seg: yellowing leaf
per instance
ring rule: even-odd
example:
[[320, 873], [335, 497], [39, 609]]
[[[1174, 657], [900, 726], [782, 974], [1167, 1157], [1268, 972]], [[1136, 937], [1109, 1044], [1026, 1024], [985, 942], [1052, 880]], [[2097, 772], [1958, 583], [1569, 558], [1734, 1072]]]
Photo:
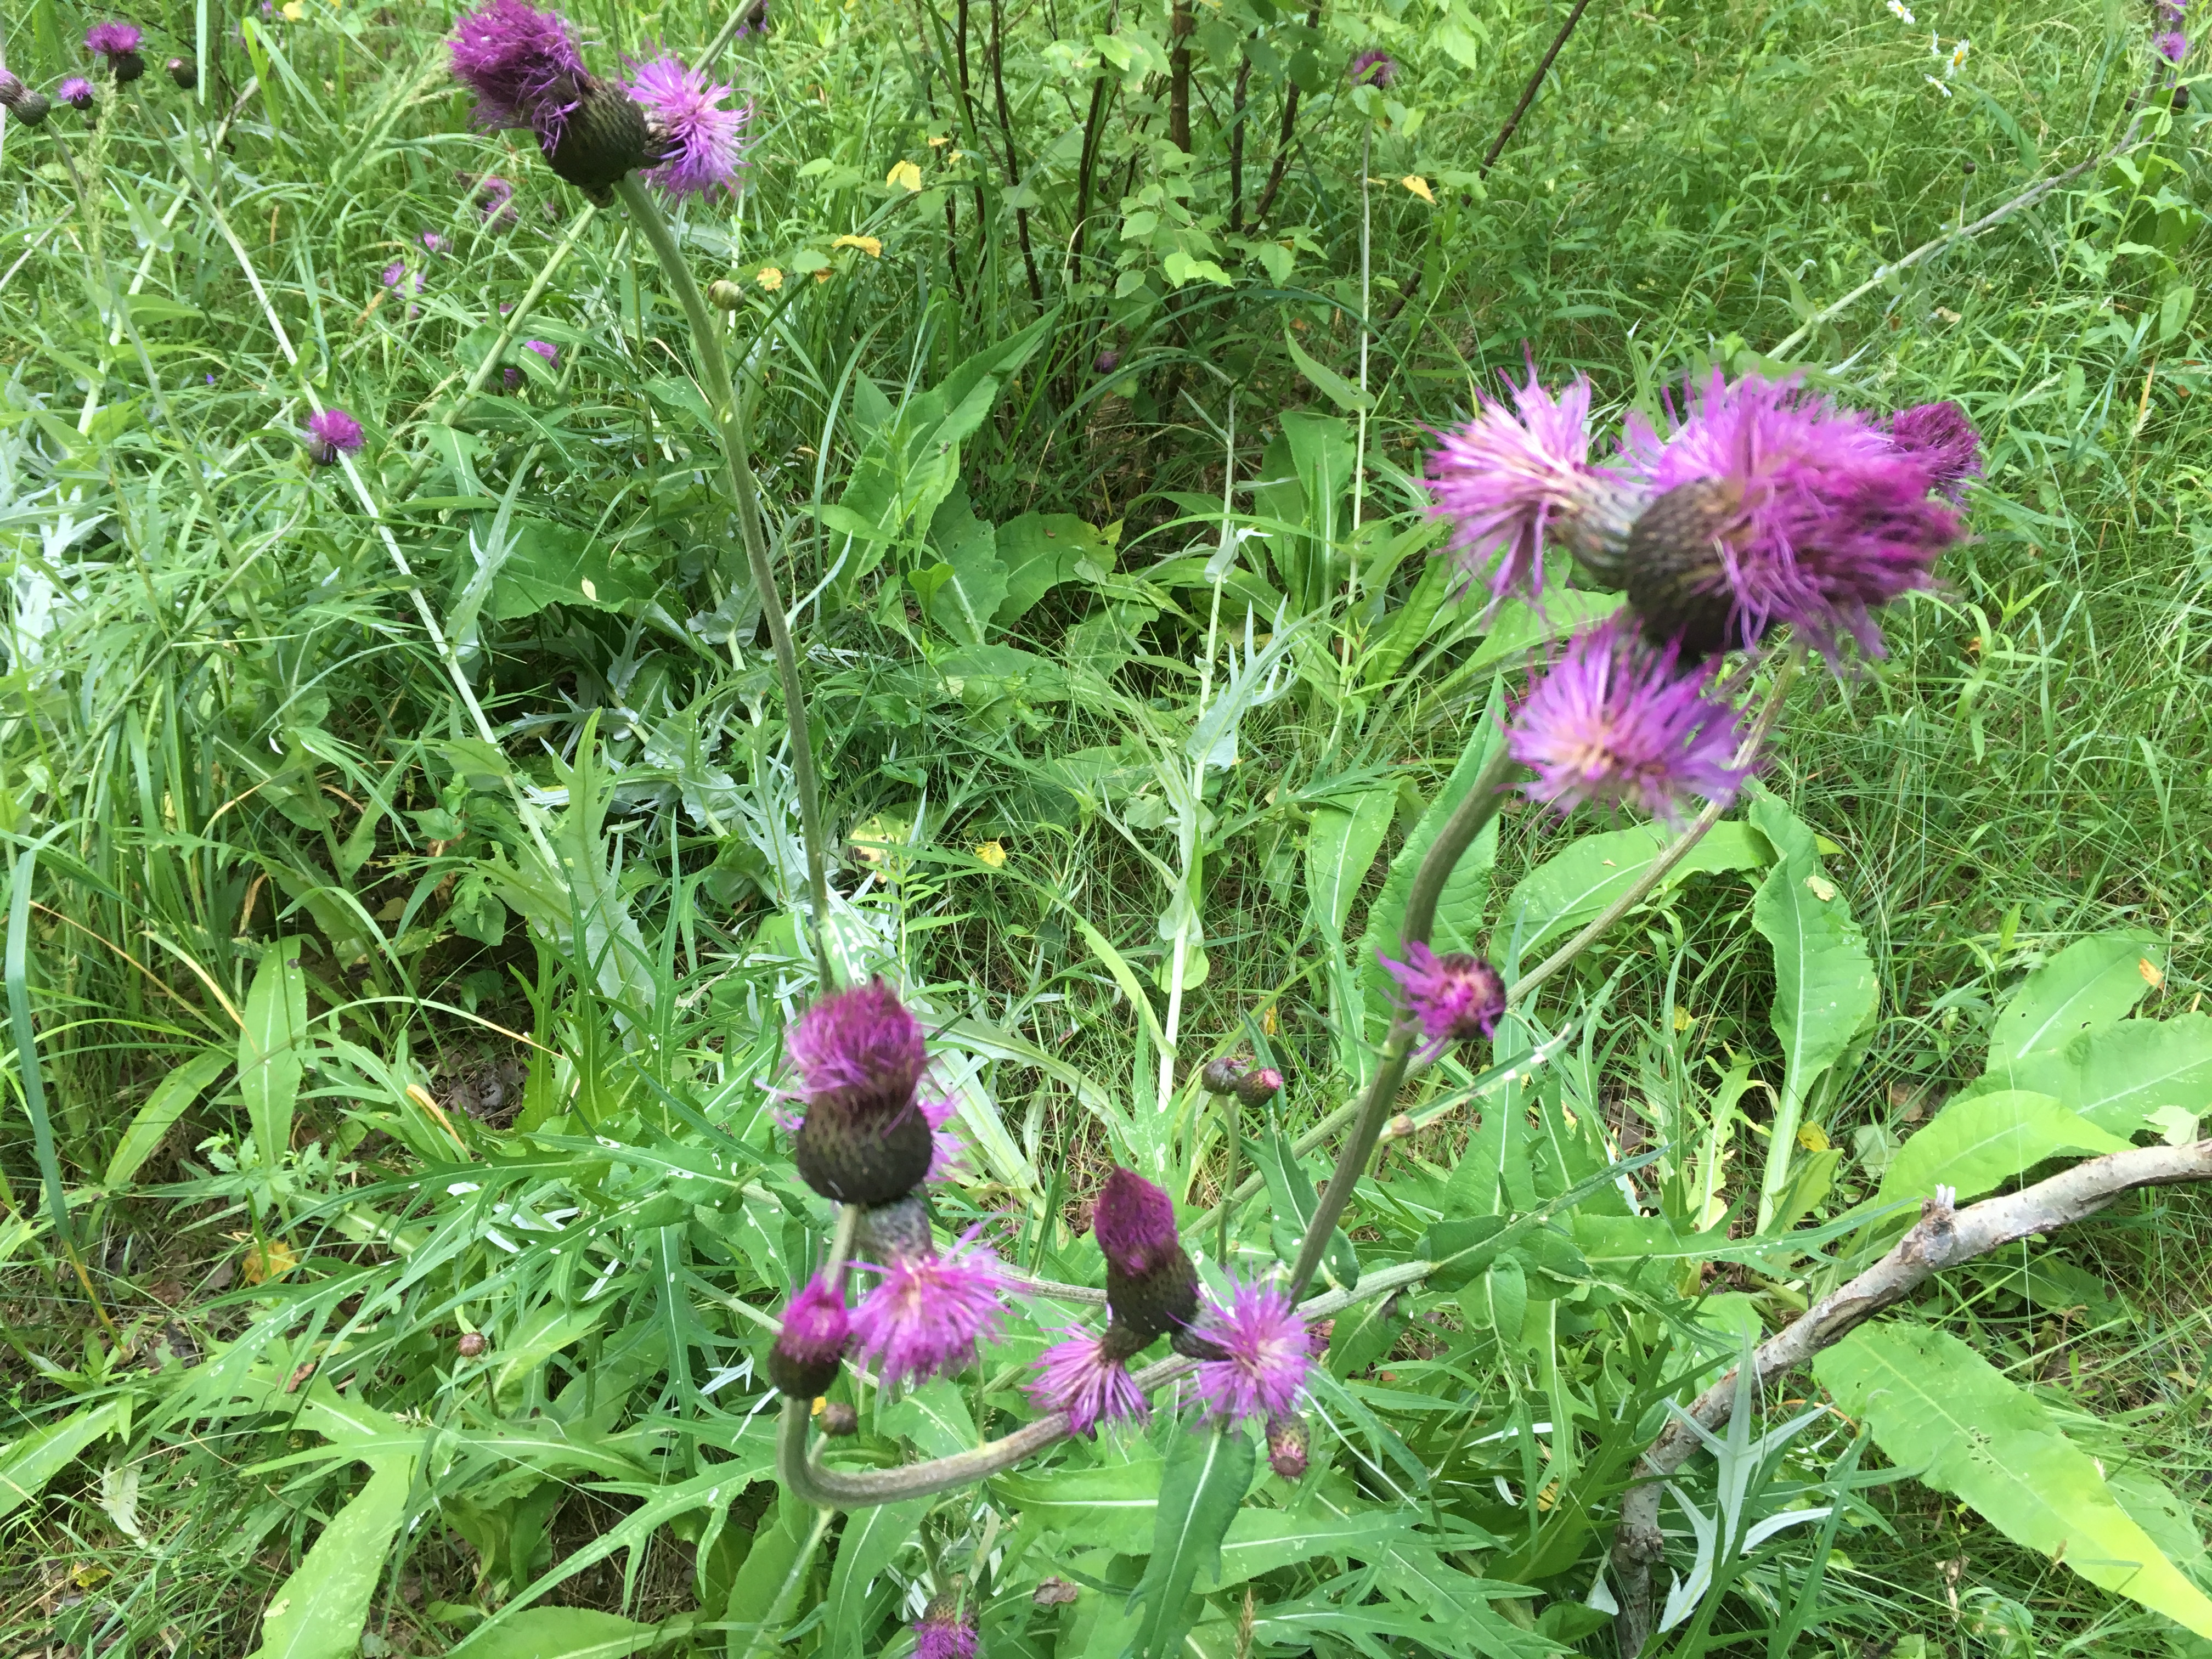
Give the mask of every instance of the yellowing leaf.
[[1407, 175], [1400, 181], [1409, 192], [1431, 205], [1435, 205], [1435, 198], [1425, 178], [1419, 175]]
[[306, 15], [306, 8], [301, 0], [289, 0], [282, 9], [282, 15], [288, 21], [297, 22], [302, 21]]
[[758, 272], [756, 279], [759, 286], [767, 291], [773, 292], [779, 290], [784, 283], [784, 273], [779, 269], [772, 266], [763, 268]]
[[2139, 958], [2136, 965], [2138, 973], [2143, 981], [2154, 989], [2161, 988], [2165, 978], [2162, 969], [2147, 957]]
[[872, 258], [881, 258], [882, 242], [873, 236], [843, 234], [833, 239], [832, 248], [851, 247], [859, 249]]
[[1674, 1009], [1673, 1014], [1673, 1029], [1677, 1032], [1687, 1032], [1692, 1027], [1694, 1019], [1688, 1008], [1678, 1006]]
[[1831, 1144], [1823, 1129], [1817, 1123], [1807, 1122], [1799, 1130], [1796, 1136], [1797, 1146], [1808, 1152], [1823, 1152], [1830, 1149]]
[[1272, 1037], [1278, 1034], [1279, 1025], [1276, 1008], [1271, 1004], [1262, 1011], [1261, 1024], [1263, 1034]]
[[920, 168], [913, 161], [902, 160], [893, 167], [886, 176], [885, 184], [893, 188], [902, 188], [910, 193], [918, 192], [923, 188]]
[[927, 141], [931, 148], [940, 148], [951, 143], [951, 135], [931, 136]]
[[281, 1239], [273, 1239], [247, 1249], [241, 1263], [241, 1276], [248, 1285], [258, 1285], [283, 1276], [297, 1265], [296, 1255], [288, 1243]]
[[975, 844], [972, 849], [974, 856], [980, 861], [994, 869], [1004, 868], [1007, 860], [1007, 855], [1002, 843], [995, 839]]

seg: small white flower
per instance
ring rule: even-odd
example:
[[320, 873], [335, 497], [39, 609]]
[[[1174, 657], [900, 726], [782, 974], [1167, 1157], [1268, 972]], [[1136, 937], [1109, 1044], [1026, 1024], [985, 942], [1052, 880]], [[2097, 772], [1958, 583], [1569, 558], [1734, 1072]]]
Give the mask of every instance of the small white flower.
[[1923, 79], [1948, 99], [1954, 95], [1949, 87], [1942, 81], [1933, 76], [1923, 76]]
[[1951, 55], [1946, 74], [1947, 80], [1966, 63], [1970, 50], [1970, 40], [1962, 37], [1957, 42]]
[[1888, 0], [1887, 9], [1898, 19], [1907, 26], [1913, 26], [1917, 20], [1902, 0]]

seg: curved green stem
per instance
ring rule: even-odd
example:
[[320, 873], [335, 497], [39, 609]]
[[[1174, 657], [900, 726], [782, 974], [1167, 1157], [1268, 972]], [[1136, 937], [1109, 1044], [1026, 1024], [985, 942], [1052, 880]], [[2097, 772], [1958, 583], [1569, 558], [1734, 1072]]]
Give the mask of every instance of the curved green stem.
[[[1418, 1027], [1402, 1014], [1392, 1023], [1378, 1068], [1359, 1109], [1353, 1131], [1319, 1200], [1291, 1277], [1287, 1292], [1295, 1298], [1310, 1281], [1389, 1116], [1406, 1073]], [[1410, 888], [1401, 934], [1403, 947], [1428, 943], [1443, 888], [1462, 857], [1502, 806], [1515, 763], [1501, 734], [1498, 747], [1440, 830], [1418, 866]]]
[[720, 332], [665, 217], [647, 187], [633, 173], [613, 187], [655, 252], [692, 330], [699, 373], [721, 440], [729, 493], [738, 517], [752, 580], [762, 603], [785, 701], [811, 905], [810, 927], [822, 981], [826, 988], [832, 979], [828, 945], [827, 874], [811, 732], [799, 667], [763, 527], [742, 401], [734, 393]]
[[[988, 1478], [1010, 1468], [1066, 1436], [1070, 1431], [1065, 1413], [1052, 1413], [1000, 1438], [969, 1450], [896, 1468], [859, 1471], [827, 1468], [808, 1455], [807, 1432], [810, 1413], [806, 1401], [785, 1400], [778, 1440], [778, 1474], [787, 1491], [820, 1508], [859, 1509], [927, 1496]], [[1307, 1321], [1328, 1317], [1347, 1307], [1419, 1282], [1435, 1265], [1420, 1260], [1367, 1274], [1355, 1289], [1334, 1291], [1309, 1300], [1298, 1311]], [[1161, 1359], [1133, 1373], [1132, 1379], [1144, 1393], [1188, 1373], [1197, 1362], [1180, 1356]]]

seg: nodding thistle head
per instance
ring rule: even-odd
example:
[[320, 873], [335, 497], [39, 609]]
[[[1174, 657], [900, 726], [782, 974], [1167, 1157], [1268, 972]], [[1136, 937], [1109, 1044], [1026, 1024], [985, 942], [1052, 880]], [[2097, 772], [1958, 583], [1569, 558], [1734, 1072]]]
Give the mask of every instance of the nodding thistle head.
[[617, 86], [587, 71], [564, 20], [556, 14], [538, 11], [519, 0], [493, 0], [459, 20], [451, 46], [453, 71], [478, 95], [473, 119], [483, 129], [529, 127], [554, 172], [599, 203], [611, 200], [611, 185], [654, 157], [642, 110]]
[[933, 1246], [927, 1206], [918, 1194], [869, 1210], [864, 1218], [861, 1243], [873, 1259], [855, 1264], [881, 1274], [879, 1280], [852, 1316], [855, 1358], [874, 1368], [879, 1382], [888, 1389], [908, 1378], [919, 1382], [957, 1372], [974, 1364], [981, 1344], [996, 1338], [1003, 1320], [1004, 1271], [994, 1254], [977, 1242], [980, 1224], [941, 1252]]
[[1108, 1176], [1094, 1209], [1093, 1236], [1106, 1261], [1108, 1299], [1114, 1320], [1146, 1341], [1184, 1330], [1199, 1311], [1196, 1270], [1179, 1243], [1173, 1200], [1165, 1191], [1126, 1168], [1117, 1167]]
[[1267, 1443], [1269, 1465], [1275, 1474], [1288, 1481], [1302, 1479], [1309, 1466], [1309, 1431], [1304, 1419], [1294, 1413], [1272, 1416], [1267, 1427]]
[[1397, 77], [1400, 67], [1389, 53], [1378, 48], [1370, 48], [1358, 54], [1348, 67], [1347, 78], [1355, 86], [1365, 85], [1381, 88], [1388, 88]]
[[1042, 1410], [1066, 1412], [1071, 1433], [1093, 1436], [1100, 1423], [1145, 1421], [1149, 1414], [1149, 1405], [1127, 1370], [1127, 1361], [1152, 1340], [1116, 1321], [1100, 1334], [1072, 1328], [1064, 1332], [1065, 1340], [1043, 1351], [1036, 1361], [1038, 1374], [1028, 1389], [1032, 1400]]
[[878, 978], [865, 985], [821, 997], [805, 1011], [789, 1034], [787, 1050], [799, 1074], [805, 1109], [795, 1131], [795, 1161], [801, 1177], [818, 1193], [839, 1202], [884, 1205], [907, 1194], [927, 1177], [935, 1152], [931, 1126], [915, 1093], [927, 1062], [921, 1028], [890, 989]]
[[51, 109], [51, 103], [46, 95], [27, 86], [11, 73], [0, 70], [0, 105], [18, 120], [28, 126], [36, 126], [44, 121]]
[[307, 423], [308, 458], [316, 467], [335, 465], [343, 454], [360, 451], [365, 441], [362, 425], [344, 410], [333, 407], [314, 414]]
[[165, 70], [172, 82], [181, 91], [191, 91], [197, 87], [198, 78], [197, 67], [193, 61], [181, 57], [173, 57], [166, 61]]
[[1258, 1067], [1250, 1071], [1241, 1079], [1236, 1092], [1240, 1103], [1248, 1107], [1263, 1106], [1282, 1091], [1285, 1083], [1280, 1072], [1273, 1067]]
[[105, 61], [113, 79], [119, 86], [134, 81], [144, 74], [145, 64], [138, 50], [143, 39], [140, 30], [130, 24], [110, 21], [94, 25], [87, 32], [84, 41], [88, 50]]
[[781, 1392], [794, 1399], [811, 1400], [823, 1394], [836, 1378], [850, 1336], [850, 1322], [842, 1295], [818, 1273], [788, 1303], [770, 1352], [769, 1369], [771, 1380]]
[[1223, 1056], [1207, 1062], [1201, 1071], [1201, 1085], [1207, 1092], [1218, 1095], [1236, 1094], [1254, 1064], [1249, 1058], [1239, 1056]]
[[1425, 944], [1417, 940], [1408, 946], [1405, 963], [1378, 956], [1379, 963], [1399, 982], [1407, 1012], [1418, 1024], [1425, 1040], [1419, 1057], [1431, 1060], [1457, 1042], [1490, 1038], [1506, 1003], [1502, 975], [1486, 960], [1463, 952], [1438, 956]]

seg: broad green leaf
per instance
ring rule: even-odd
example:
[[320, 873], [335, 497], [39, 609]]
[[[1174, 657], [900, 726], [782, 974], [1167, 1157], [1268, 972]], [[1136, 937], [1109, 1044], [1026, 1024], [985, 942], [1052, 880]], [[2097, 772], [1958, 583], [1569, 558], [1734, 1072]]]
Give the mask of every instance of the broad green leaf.
[[198, 1096], [236, 1061], [236, 1054], [219, 1048], [202, 1051], [173, 1069], [159, 1083], [133, 1118], [109, 1162], [104, 1182], [110, 1189], [131, 1182], [178, 1120]]
[[248, 989], [237, 1054], [240, 1088], [264, 1164], [272, 1171], [282, 1166], [289, 1152], [294, 1113], [304, 1070], [301, 1047], [307, 1035], [306, 977], [301, 963], [306, 940], [289, 935], [268, 944]]
[[878, 1406], [878, 1424], [883, 1433], [909, 1437], [926, 1457], [943, 1456], [973, 1449], [979, 1443], [973, 1417], [960, 1389], [949, 1380], [937, 1379], [912, 1390], [890, 1406]]
[[1348, 808], [1332, 804], [1317, 806], [1312, 815], [1307, 852], [1310, 908], [1317, 928], [1333, 947], [1340, 939], [1360, 889], [1395, 817], [1398, 795], [1395, 788], [1376, 787], [1357, 796]]
[[1146, 1571], [1133, 1596], [1146, 1607], [1136, 1647], [1142, 1659], [1163, 1659], [1179, 1650], [1190, 1623], [1187, 1602], [1200, 1576], [1219, 1574], [1223, 1541], [1250, 1483], [1256, 1459], [1252, 1439], [1241, 1427], [1216, 1427], [1206, 1432], [1175, 1436], [1162, 1477], [1154, 1538]]
[[1146, 1442], [1131, 1445], [1127, 1459], [1091, 1468], [1042, 1475], [1018, 1473], [995, 1479], [990, 1485], [1009, 1508], [1020, 1510], [1026, 1522], [1062, 1535], [1071, 1548], [1104, 1547], [1123, 1554], [1141, 1554], [1151, 1547], [1160, 1498], [1164, 1467], [1159, 1455]]
[[1340, 409], [1349, 412], [1373, 407], [1372, 395], [1360, 391], [1352, 382], [1315, 360], [1298, 345], [1294, 337], [1286, 331], [1284, 338], [1292, 362], [1302, 375]]
[[2212, 1601], [2179, 1570], [2118, 1499], [2092, 1458], [2060, 1432], [2042, 1406], [1955, 1336], [1909, 1322], [1893, 1321], [1860, 1328], [1815, 1360], [1815, 1375], [1844, 1413], [1864, 1420], [1884, 1454], [1936, 1490], [1961, 1498], [2007, 1538], [2061, 1562], [2081, 1577], [2160, 1612], [2200, 1636], [2212, 1637]]
[[510, 550], [493, 577], [489, 613], [495, 622], [527, 617], [553, 604], [608, 610], [650, 601], [662, 586], [653, 559], [588, 531], [543, 520], [517, 516], [510, 524]]
[[1748, 816], [1776, 852], [1776, 862], [1753, 898], [1753, 925], [1771, 946], [1777, 981], [1770, 1021], [1783, 1048], [1784, 1079], [1760, 1192], [1759, 1225], [1763, 1232], [1771, 1224], [1783, 1196], [1802, 1110], [1814, 1085], [1876, 1015], [1878, 994], [1873, 965], [1848, 905], [1822, 871], [1812, 832], [1777, 798], [1762, 792], [1752, 799]]
[[2069, 1109], [2115, 1134], [2129, 1135], [2151, 1126], [2151, 1115], [2170, 1105], [2198, 1115], [2212, 1109], [2212, 1015], [2183, 1014], [2165, 1020], [2130, 1019], [2080, 1033], [2060, 1048], [2037, 1050], [2013, 1059], [1990, 1073], [1990, 1080], [2051, 1095]]
[[2124, 1020], [2149, 988], [2152, 977], [2143, 966], [2162, 974], [2165, 953], [2155, 935], [2130, 928], [2080, 939], [2030, 975], [1996, 1018], [1991, 1029], [1990, 1069], [2032, 1052], [2062, 1048], [2077, 1035]]
[[[1522, 972], [1528, 957], [1549, 941], [1592, 921], [1639, 879], [1650, 862], [1674, 839], [1663, 825], [1655, 823], [1583, 836], [1522, 878], [1511, 894], [1491, 937], [1491, 957], [1510, 981]], [[1657, 898], [1692, 873], [1750, 871], [1765, 867], [1772, 855], [1762, 836], [1741, 823], [1724, 822], [1716, 824], [1668, 873], [1652, 896]]]
[[1051, 588], [1076, 578], [1079, 564], [1088, 562], [1110, 571], [1115, 563], [1115, 550], [1096, 528], [1073, 514], [1027, 513], [997, 527], [995, 550], [1006, 571], [1006, 594], [994, 618], [1000, 628], [1010, 627], [1028, 612]]
[[787, 1494], [778, 1510], [762, 1519], [750, 1548], [738, 1569], [724, 1617], [734, 1627], [728, 1635], [727, 1650], [732, 1659], [777, 1650], [775, 1634], [788, 1619], [829, 1519], [827, 1513], [817, 1514]]
[[957, 489], [937, 510], [931, 525], [931, 541], [944, 562], [929, 581], [918, 571], [912, 579], [933, 618], [954, 640], [970, 646], [983, 644], [993, 617], [1006, 597], [1009, 574], [999, 554], [994, 526], [975, 518], [963, 489]]
[[1403, 1541], [1417, 1517], [1406, 1509], [1365, 1510], [1348, 1514], [1243, 1509], [1234, 1516], [1222, 1545], [1218, 1571], [1202, 1581], [1206, 1589], [1233, 1585], [1267, 1571], [1320, 1555], [1348, 1556], [1364, 1560], [1375, 1560], [1395, 1542]]
[[858, 1659], [862, 1642], [874, 1622], [868, 1615], [869, 1588], [915, 1534], [933, 1504], [925, 1498], [861, 1510], [848, 1515], [838, 1544], [836, 1559], [829, 1589], [824, 1620], [828, 1639], [825, 1649], [832, 1659]]
[[498, 1626], [470, 1650], [474, 1659], [623, 1659], [652, 1643], [658, 1634], [655, 1626], [640, 1624], [610, 1613], [582, 1607], [563, 1607], [528, 1608]]
[[66, 1467], [98, 1438], [122, 1431], [128, 1419], [126, 1404], [119, 1398], [82, 1407], [62, 1419], [26, 1433], [0, 1452], [0, 1517], [36, 1498], [55, 1474]]
[[325, 1528], [299, 1565], [270, 1600], [263, 1614], [262, 1644], [254, 1659], [350, 1659], [357, 1651], [374, 1591], [392, 1540], [404, 1517], [414, 1471], [412, 1459], [398, 1459], [376, 1467], [367, 1482]]
[[2062, 1152], [2100, 1153], [2124, 1150], [2129, 1143], [2068, 1110], [2047, 1095], [2008, 1089], [1955, 1100], [1904, 1143], [1885, 1173], [1876, 1200], [1877, 1204], [1929, 1196], [1938, 1183], [1954, 1187], [1961, 1200], [1990, 1192], [2037, 1164]]

